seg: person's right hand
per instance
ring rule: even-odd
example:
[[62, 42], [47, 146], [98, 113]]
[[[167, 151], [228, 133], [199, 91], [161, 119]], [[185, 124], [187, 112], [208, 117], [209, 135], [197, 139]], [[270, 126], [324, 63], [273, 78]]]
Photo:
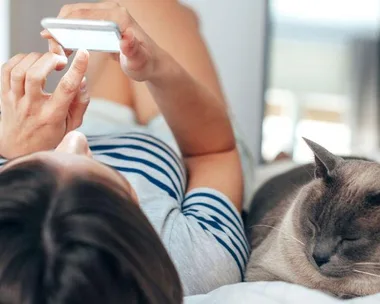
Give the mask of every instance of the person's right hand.
[[84, 76], [87, 69], [89, 55], [87, 51], [79, 51], [68, 71], [62, 78], [53, 94], [47, 94], [44, 89], [47, 76], [54, 70], [61, 70], [67, 63], [67, 58], [53, 53], [40, 54], [36, 53], [17, 55], [3, 65], [1, 73], [1, 110], [0, 133], [0, 155], [9, 159], [39, 151], [54, 149], [68, 132], [75, 129], [81, 125], [83, 117], [89, 102], [89, 96], [87, 92]]

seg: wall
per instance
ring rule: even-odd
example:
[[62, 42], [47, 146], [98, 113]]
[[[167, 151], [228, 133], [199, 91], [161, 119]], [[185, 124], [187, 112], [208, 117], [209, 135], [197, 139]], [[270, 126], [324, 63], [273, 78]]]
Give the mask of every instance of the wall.
[[347, 88], [350, 61], [348, 44], [336, 43], [329, 41], [296, 40], [277, 38], [272, 41], [271, 65], [269, 79], [270, 87], [281, 89], [287, 89], [296, 92], [312, 92], [330, 94], [344, 95], [348, 93]]
[[267, 32], [267, 0], [185, 0], [200, 14], [203, 32], [217, 66], [221, 80], [223, 84], [227, 98], [231, 105], [232, 111], [239, 123], [248, 143], [249, 147], [253, 153], [257, 164], [261, 154], [261, 139], [263, 104], [263, 98], [265, 59], [265, 43]]
[[[231, 104], [232, 111], [241, 125], [242, 131], [247, 138], [249, 146], [258, 162], [261, 148], [261, 130], [264, 60], [264, 36], [267, 0], [183, 0], [188, 3], [199, 13], [202, 20], [202, 28], [220, 73], [220, 77], [225, 89], [226, 96]], [[40, 25], [40, 20], [44, 17], [57, 15], [59, 9], [63, 4], [77, 1], [73, 0], [12, 0], [12, 53], [46, 50], [46, 43], [39, 37]]]
[[[79, 0], [10, 0], [11, 14], [11, 53], [15, 54], [20, 52], [45, 51], [47, 50], [47, 43], [41, 38], [39, 34], [42, 29], [40, 22], [43, 17], [53, 17], [57, 16], [61, 7], [65, 4], [79, 2]], [[95, 2], [90, 0], [82, 1], [83, 2]]]
[[[26, 0], [10, 0], [11, 20], [11, 54], [31, 52], [46, 52], [48, 48], [47, 42], [41, 38], [39, 33], [42, 29], [40, 22], [44, 17], [53, 17], [57, 16], [62, 6], [66, 4], [80, 2], [95, 2], [96, 0]], [[55, 87], [64, 71], [59, 73], [53, 72], [52, 76], [48, 78], [47, 85], [47, 91], [51, 91]]]

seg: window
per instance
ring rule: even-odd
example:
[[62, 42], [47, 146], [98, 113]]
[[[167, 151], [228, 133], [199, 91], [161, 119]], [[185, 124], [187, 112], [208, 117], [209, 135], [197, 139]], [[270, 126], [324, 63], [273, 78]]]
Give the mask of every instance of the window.
[[[367, 87], [367, 82], [358, 81], [356, 66], [376, 64], [368, 54], [358, 48], [358, 44], [377, 39], [379, 30], [380, 0], [270, 0], [272, 32], [270, 47], [269, 77], [265, 97], [265, 115], [263, 123], [262, 154], [265, 161], [272, 161], [283, 151], [297, 162], [311, 161], [312, 154], [302, 139], [303, 135], [328, 148], [331, 152], [342, 155], [356, 153], [354, 140], [357, 136], [357, 120], [365, 114], [358, 113], [358, 108], [368, 110], [361, 104], [364, 93], [358, 88]], [[372, 104], [372, 94], [368, 99], [368, 104]], [[359, 153], [365, 149], [361, 144]]]
[[306, 22], [304, 23], [325, 24], [326, 23], [348, 27], [353, 25], [371, 27], [377, 26], [380, 15], [380, 2], [377, 0], [332, 0], [308, 0], [304, 1], [294, 0], [272, 0], [272, 7], [275, 18], [296, 20]]

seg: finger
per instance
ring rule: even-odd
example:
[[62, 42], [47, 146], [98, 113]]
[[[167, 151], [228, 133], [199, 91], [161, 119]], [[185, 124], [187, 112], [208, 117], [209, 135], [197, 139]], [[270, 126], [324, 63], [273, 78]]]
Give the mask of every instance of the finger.
[[1, 77], [1, 89], [3, 94], [8, 93], [11, 89], [11, 72], [15, 66], [19, 64], [27, 55], [28, 54], [18, 54], [12, 58], [6, 63], [2, 66]]
[[53, 39], [53, 37], [48, 30], [44, 29], [46, 30], [41, 31], [40, 34], [42, 38], [47, 39]]
[[72, 101], [75, 97], [78, 92], [79, 88], [87, 70], [89, 58], [89, 53], [84, 50], [79, 50], [74, 58], [73, 62], [66, 74], [62, 78], [58, 85], [56, 90], [53, 95], [54, 100], [57, 100], [57, 107], [62, 107], [67, 110]]
[[30, 53], [18, 64], [12, 69], [11, 74], [11, 89], [14, 94], [16, 97], [20, 97], [24, 96], [25, 92], [25, 82], [26, 74], [30, 67], [38, 60], [42, 57], [42, 54], [38, 53]]
[[137, 55], [140, 50], [141, 52], [141, 46], [140, 42], [135, 36], [134, 32], [130, 29], [129, 28], [123, 36], [120, 42], [120, 49], [123, 54], [129, 58], [133, 58], [132, 57]]
[[58, 43], [54, 38], [50, 39], [49, 40], [49, 51], [55, 53], [59, 55], [63, 55], [67, 57], [69, 57], [72, 55], [73, 51], [68, 49], [64, 49], [63, 46]]
[[86, 78], [83, 78], [83, 79], [80, 86], [80, 90], [72, 104], [70, 106], [69, 110], [71, 121], [69, 126], [70, 130], [74, 130], [78, 128], [82, 125], [84, 115], [86, 111], [90, 101], [90, 96], [88, 91], [87, 86]]
[[49, 51], [60, 55], [64, 53], [67, 57], [70, 57], [73, 52], [72, 50], [64, 49], [55, 39], [48, 30], [44, 30], [40, 32], [41, 37], [45, 39], [49, 40]]
[[48, 40], [49, 52], [55, 53], [55, 54], [59, 55], [64, 56], [65, 54], [63, 47], [53, 38]]
[[[123, 70], [126, 69], [130, 71], [137, 71], [142, 69], [147, 63], [149, 59], [148, 55], [145, 48], [143, 48], [141, 43], [135, 36], [132, 30], [127, 30], [121, 41], [120, 46], [121, 52], [121, 61]], [[125, 58], [122, 55], [123, 55], [129, 59], [125, 63]]]
[[[65, 18], [73, 12], [76, 11], [80, 10], [87, 11], [91, 11], [95, 9], [111, 9], [120, 7], [119, 3], [116, 1], [103, 1], [105, 2], [93, 3], [78, 3], [74, 4], [64, 5], [60, 11], [58, 18]], [[93, 19], [96, 20], [98, 19]]]
[[[64, 49], [55, 39], [49, 39], [48, 44], [49, 42], [49, 52], [51, 52], [59, 55], [62, 56], [70, 57], [73, 52], [74, 51]], [[59, 71], [63, 70], [65, 68], [66, 64], [64, 65], [59, 65], [56, 70]]]
[[34, 65], [30, 67], [26, 73], [25, 88], [25, 93], [30, 96], [33, 101], [36, 97], [42, 94], [46, 81], [46, 79], [51, 72], [57, 69], [57, 66], [67, 65], [67, 60], [66, 56], [61, 56], [50, 52], [45, 54], [37, 61], [36, 61]]

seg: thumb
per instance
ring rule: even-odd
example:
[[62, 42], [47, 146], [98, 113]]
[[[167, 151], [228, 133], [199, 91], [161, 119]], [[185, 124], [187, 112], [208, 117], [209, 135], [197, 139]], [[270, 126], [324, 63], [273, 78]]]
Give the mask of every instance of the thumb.
[[131, 74], [134, 79], [133, 74], [142, 72], [148, 66], [150, 57], [148, 54], [147, 50], [137, 38], [132, 30], [128, 29], [123, 35], [120, 45], [120, 60], [121, 66], [124, 72], [129, 75]]
[[67, 129], [67, 131], [71, 131], [76, 129], [80, 127], [82, 125], [83, 119], [84, 116], [90, 101], [90, 96], [87, 87], [87, 83], [86, 78], [83, 78], [82, 82], [81, 83], [80, 89], [74, 100], [71, 104], [69, 110]]

